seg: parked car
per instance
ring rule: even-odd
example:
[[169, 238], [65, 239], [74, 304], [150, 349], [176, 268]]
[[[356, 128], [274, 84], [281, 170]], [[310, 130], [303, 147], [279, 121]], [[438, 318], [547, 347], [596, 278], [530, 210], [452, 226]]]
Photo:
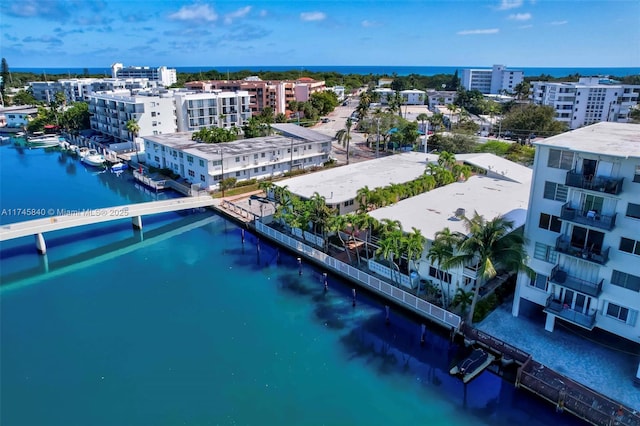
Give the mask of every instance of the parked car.
[[326, 118], [322, 118], [322, 123], [327, 123], [331, 120], [330, 119], [325, 117]]

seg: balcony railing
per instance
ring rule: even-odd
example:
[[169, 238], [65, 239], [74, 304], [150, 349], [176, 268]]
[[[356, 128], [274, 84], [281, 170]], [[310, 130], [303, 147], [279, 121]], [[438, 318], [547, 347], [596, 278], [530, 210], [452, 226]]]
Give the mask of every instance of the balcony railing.
[[608, 261], [608, 256], [610, 247], [603, 248], [599, 250], [573, 246], [570, 241], [570, 237], [565, 235], [561, 235], [557, 238], [555, 247], [558, 252], [601, 265], [605, 265]]
[[569, 202], [562, 206], [561, 213], [561, 219], [593, 227], [607, 230], [611, 230], [615, 227], [616, 213], [612, 215], [603, 215], [593, 210], [583, 210], [577, 209], [571, 206]]
[[548, 298], [544, 312], [549, 313], [584, 328], [591, 330], [595, 327], [596, 317], [596, 312], [590, 315], [579, 312], [572, 309], [567, 305], [558, 300], [555, 300], [553, 294]]
[[586, 176], [573, 170], [567, 172], [565, 183], [567, 186], [594, 191], [604, 192], [608, 194], [617, 195], [622, 191], [623, 178], [615, 178], [599, 176]]
[[557, 264], [551, 272], [549, 281], [553, 283], [561, 286], [590, 296], [597, 297], [601, 294], [602, 290], [603, 280], [601, 280], [597, 283], [580, 279], [567, 274], [567, 272], [560, 268]]

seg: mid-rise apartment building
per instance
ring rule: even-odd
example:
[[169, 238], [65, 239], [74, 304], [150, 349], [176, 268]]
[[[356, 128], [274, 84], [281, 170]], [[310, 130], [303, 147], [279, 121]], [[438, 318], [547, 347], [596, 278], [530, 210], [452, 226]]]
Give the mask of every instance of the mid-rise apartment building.
[[127, 122], [134, 119], [139, 127], [138, 136], [168, 133], [174, 133], [177, 129], [175, 107], [173, 94], [169, 92], [161, 93], [143, 92], [133, 95], [127, 91], [117, 92], [96, 93], [89, 95], [89, 110], [91, 114], [90, 121], [91, 128], [105, 135], [112, 136], [116, 142], [134, 142], [134, 135], [127, 130]]
[[94, 78], [75, 78], [73, 79], [60, 79], [56, 81], [34, 82], [29, 83], [33, 95], [36, 100], [49, 103], [53, 101], [57, 93], [63, 93], [67, 104], [78, 102], [86, 102], [90, 94], [96, 92], [129, 90], [134, 91], [151, 89], [157, 87], [157, 83], [145, 78], [104, 78], [100, 79]]
[[516, 317], [523, 306], [539, 305], [546, 315], [545, 329], [552, 332], [557, 320], [569, 323], [587, 330], [600, 329], [640, 344], [640, 234], [640, 125], [603, 122], [535, 142], [536, 152], [525, 231], [528, 242], [529, 265], [535, 273], [534, 279], [521, 272], [518, 277], [512, 313]]
[[221, 181], [228, 178], [234, 178], [240, 181], [252, 179], [262, 179], [284, 174], [286, 171], [321, 166], [328, 160], [331, 149], [331, 137], [313, 131], [305, 128], [305, 135], [313, 134], [312, 138], [296, 137], [291, 136], [295, 131], [289, 132], [287, 136], [277, 135], [247, 139], [224, 143], [210, 144], [193, 141], [191, 132], [186, 132], [143, 137], [147, 164], [159, 168], [169, 168], [192, 184], [198, 184], [202, 188], [210, 190], [217, 189]]
[[535, 104], [551, 106], [556, 110], [555, 120], [566, 123], [569, 128], [573, 129], [603, 121], [630, 123], [630, 114], [633, 108], [638, 102], [640, 91], [640, 85], [627, 85], [611, 79], [598, 77], [583, 77], [577, 82], [546, 82], [540, 81], [532, 82], [532, 93], [530, 97]]
[[136, 121], [140, 129], [137, 136], [155, 135], [178, 132], [193, 131], [212, 126], [226, 128], [243, 126], [251, 117], [248, 92], [223, 92], [218, 90], [205, 93], [198, 93], [182, 90], [154, 90], [152, 91], [143, 91], [132, 94], [128, 91], [96, 93], [89, 95], [89, 110], [92, 115], [90, 121], [92, 129], [111, 136], [118, 142], [133, 141], [133, 135], [127, 131], [127, 122], [132, 119]]
[[156, 81], [162, 86], [169, 87], [177, 82], [177, 73], [176, 69], [168, 68], [166, 66], [156, 67], [158, 68], [143, 66], [129, 66], [125, 67], [122, 63], [114, 63], [111, 68], [113, 78], [146, 78], [152, 81]]
[[311, 94], [326, 90], [325, 81], [318, 81], [304, 77], [294, 81], [264, 81], [255, 75], [241, 80], [221, 80], [199, 81], [189, 82], [184, 85], [187, 89], [205, 92], [213, 90], [236, 91], [246, 91], [250, 93], [251, 97], [250, 109], [255, 113], [259, 113], [266, 107], [272, 108], [275, 114], [286, 113], [290, 101], [303, 102], [309, 100]]
[[179, 91], [174, 92], [174, 96], [176, 109], [177, 131], [195, 131], [203, 128], [216, 127], [226, 128], [244, 125], [250, 118], [252, 114], [250, 106], [250, 96], [248, 91], [223, 92], [219, 90], [209, 92], [198, 93]]
[[512, 70], [507, 68], [503, 65], [495, 65], [490, 69], [462, 69], [461, 85], [467, 90], [477, 90], [484, 94], [498, 94], [505, 91], [510, 92], [514, 92], [515, 86], [523, 81], [524, 76], [524, 72], [520, 70]]

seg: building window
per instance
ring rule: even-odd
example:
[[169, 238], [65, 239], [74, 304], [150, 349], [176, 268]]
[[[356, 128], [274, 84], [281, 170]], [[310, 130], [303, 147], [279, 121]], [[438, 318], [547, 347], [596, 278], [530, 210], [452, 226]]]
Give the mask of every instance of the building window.
[[206, 180], [205, 175], [201, 174], [200, 176], [200, 180], [203, 182], [207, 181]]
[[189, 163], [193, 163], [194, 158], [192, 158], [194, 157], [189, 155], [187, 156], [187, 160]]
[[557, 252], [554, 247], [541, 243], [536, 242], [534, 250], [534, 258], [555, 264], [557, 261]]
[[191, 177], [195, 177], [195, 172], [192, 170], [188, 170], [188, 175]]
[[543, 198], [547, 199], [564, 202], [566, 202], [568, 190], [567, 186], [553, 182], [546, 181], [545, 184]]
[[452, 278], [451, 274], [440, 270], [430, 265], [429, 270], [429, 276], [433, 277], [446, 283], [451, 284]]
[[154, 158], [157, 163], [159, 163], [160, 158], [157, 156], [154, 157]]
[[548, 163], [548, 167], [557, 168], [567, 170], [571, 170], [573, 165], [574, 153], [569, 151], [565, 151], [553, 149], [550, 149], [549, 154]]
[[635, 326], [637, 315], [637, 311], [631, 310], [628, 308], [609, 302], [607, 304], [604, 314], [607, 316], [621, 321], [628, 325]]
[[621, 251], [633, 254], [640, 255], [640, 241], [635, 241], [637, 240], [630, 239], [623, 237], [621, 237], [620, 247], [619, 248]]
[[535, 278], [532, 278], [529, 283], [530, 286], [546, 291], [547, 289], [547, 284], [548, 280], [547, 277], [541, 274], [536, 273]]
[[240, 157], [235, 157], [235, 161], [236, 163], [240, 162]]
[[559, 233], [561, 230], [561, 226], [562, 222], [561, 222], [559, 217], [551, 215], [544, 213], [540, 213], [539, 227], [543, 229], [549, 230], [553, 232]]
[[628, 217], [637, 218], [635, 219], [640, 219], [640, 205], [638, 204], [628, 203], [626, 215]]
[[179, 158], [183, 158], [183, 153], [181, 152], [178, 153]]
[[204, 160], [200, 159], [199, 162], [200, 167], [204, 167]]
[[236, 171], [235, 175], [237, 176], [235, 177], [240, 177], [241, 175], [240, 171]]
[[613, 270], [611, 278], [611, 284], [625, 288], [634, 291], [640, 292], [640, 277], [638, 276], [615, 270]]
[[636, 165], [635, 167], [635, 171], [634, 175], [633, 182], [637, 182], [636, 183], [640, 182], [640, 165]]

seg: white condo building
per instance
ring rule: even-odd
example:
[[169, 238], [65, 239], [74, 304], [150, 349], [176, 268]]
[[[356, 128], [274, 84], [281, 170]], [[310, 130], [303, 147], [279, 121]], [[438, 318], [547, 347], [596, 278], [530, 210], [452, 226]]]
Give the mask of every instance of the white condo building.
[[250, 118], [252, 114], [250, 106], [250, 94], [246, 91], [224, 92], [220, 90], [211, 90], [213, 91], [199, 93], [179, 91], [174, 92], [176, 109], [177, 131], [195, 131], [203, 128], [216, 127], [227, 128], [244, 125]]
[[177, 73], [176, 69], [170, 68], [163, 66], [155, 68], [151, 67], [129, 66], [125, 67], [122, 63], [114, 63], [111, 68], [113, 78], [146, 78], [152, 81], [156, 81], [161, 85], [167, 87], [177, 83]]
[[[197, 184], [208, 190], [216, 190], [223, 179], [234, 178], [240, 181], [252, 179], [261, 179], [281, 175], [287, 171], [322, 166], [328, 159], [331, 149], [331, 137], [305, 128], [300, 134], [306, 137], [297, 137], [278, 135], [240, 140], [226, 143], [210, 144], [193, 141], [191, 132], [185, 132], [144, 137], [147, 164], [159, 168], [169, 168], [192, 184]], [[282, 126], [298, 126], [291, 124]], [[293, 131], [288, 134], [297, 133]]]
[[462, 73], [461, 82], [462, 86], [467, 90], [477, 90], [484, 94], [498, 94], [504, 91], [513, 92], [516, 85], [522, 82], [524, 77], [524, 72], [520, 70], [512, 70], [507, 68], [503, 65], [495, 65], [490, 69], [463, 69]]
[[518, 277], [512, 313], [517, 317], [523, 305], [538, 304], [546, 315], [545, 329], [552, 332], [558, 319], [588, 330], [600, 329], [640, 344], [640, 234], [640, 125], [603, 122], [535, 142], [536, 148], [532, 186], [525, 228], [530, 265], [535, 273], [535, 279], [522, 272]]
[[[214, 91], [203, 93], [197, 93], [190, 91], [143, 91], [132, 94], [128, 91], [116, 92], [94, 93], [88, 96], [91, 128], [104, 134], [112, 136], [116, 142], [133, 142], [133, 135], [127, 131], [126, 125], [129, 120], [134, 119], [140, 127], [137, 143], [140, 145], [142, 141], [140, 137], [145, 136], [198, 130], [202, 128], [217, 127], [241, 127], [252, 116], [249, 107], [250, 97], [248, 92], [230, 92]], [[139, 145], [138, 150], [144, 149]]]
[[126, 79], [114, 78], [105, 78], [101, 79], [91, 78], [76, 78], [72, 79], [60, 79], [56, 81], [34, 82], [30, 82], [29, 84], [35, 99], [49, 103], [53, 101], [56, 93], [63, 93], [67, 103], [70, 104], [76, 102], [87, 102], [90, 94], [96, 92], [130, 90], [134, 91], [139, 90], [144, 90], [156, 87], [156, 82], [152, 82], [145, 78], [130, 78]]
[[542, 81], [532, 82], [532, 93], [531, 98], [534, 104], [552, 106], [556, 112], [555, 119], [567, 124], [568, 128], [573, 129], [603, 121], [620, 122], [626, 123], [630, 121], [630, 113], [633, 107], [637, 104], [640, 91], [640, 85], [627, 85], [611, 79], [598, 77], [583, 77], [577, 82], [559, 82], [555, 83]]
[[[132, 95], [127, 91], [121, 92], [95, 93], [89, 96], [90, 125], [92, 129], [113, 137], [116, 142], [132, 142], [134, 137], [127, 129], [127, 122], [134, 119], [139, 127], [138, 136], [168, 133], [174, 133], [177, 129], [175, 106], [172, 92], [167, 92], [163, 94], [141, 93]], [[140, 139], [136, 142], [140, 144]], [[138, 149], [143, 148], [139, 145]]]

